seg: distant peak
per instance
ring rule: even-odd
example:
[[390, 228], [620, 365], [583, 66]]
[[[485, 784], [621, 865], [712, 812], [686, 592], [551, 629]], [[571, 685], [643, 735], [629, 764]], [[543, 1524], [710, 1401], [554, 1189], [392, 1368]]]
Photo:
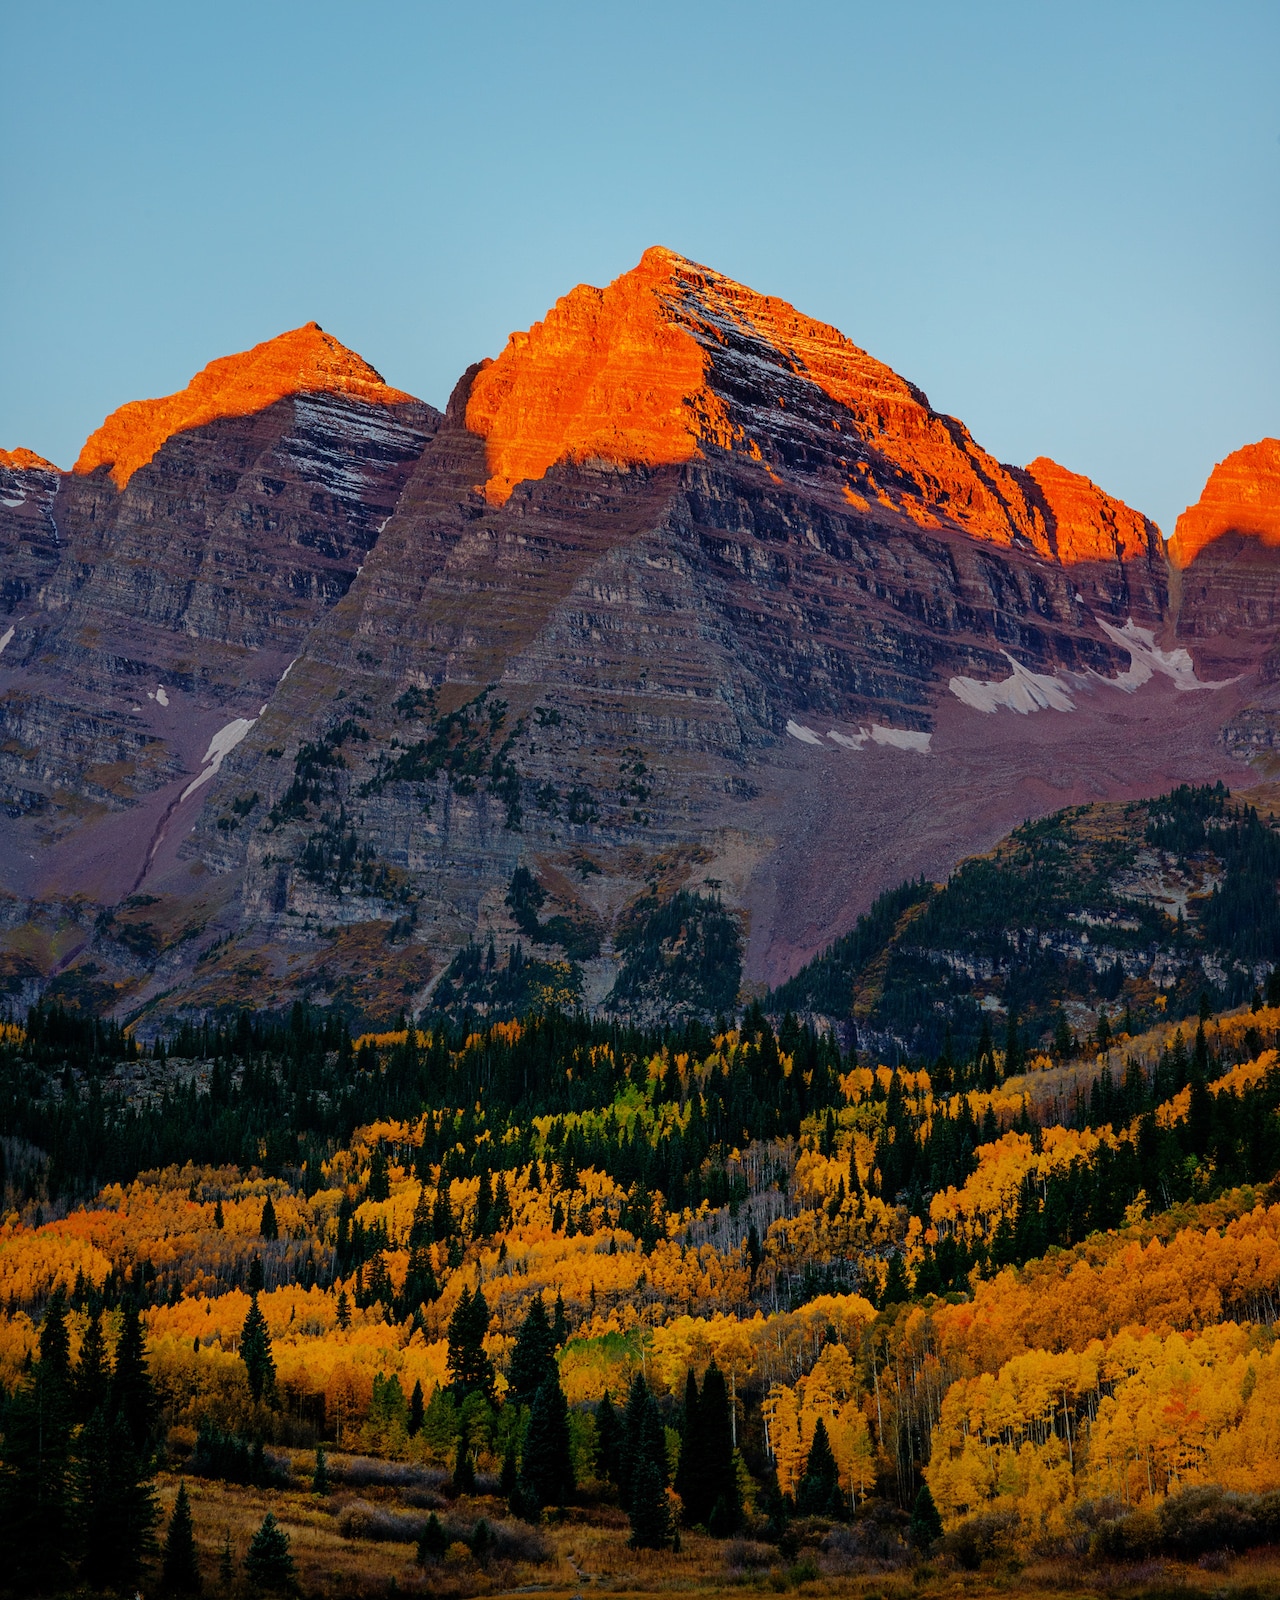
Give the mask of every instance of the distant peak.
[[1031, 462], [1025, 469], [1040, 491], [1052, 522], [1051, 532], [1057, 558], [1065, 564], [1138, 560], [1158, 554], [1161, 537], [1157, 525], [1122, 501], [1106, 493], [1091, 480], [1042, 455]]
[[0, 449], [0, 467], [16, 470], [39, 470], [55, 472], [60, 470], [53, 463], [24, 447], [19, 447], [11, 451]]
[[109, 465], [111, 480], [122, 490], [136, 470], [151, 460], [169, 437], [229, 417], [251, 415], [292, 394], [313, 392], [348, 393], [374, 404], [399, 405], [413, 397], [387, 385], [375, 369], [312, 321], [245, 351], [213, 360], [184, 389], [161, 399], [130, 402], [116, 410], [86, 442], [72, 470], [81, 475]]
[[1184, 569], [1217, 539], [1232, 533], [1259, 540], [1263, 546], [1280, 546], [1280, 439], [1268, 437], [1233, 452], [1215, 465], [1196, 504], [1187, 508], [1179, 518], [1168, 550], [1174, 565]]

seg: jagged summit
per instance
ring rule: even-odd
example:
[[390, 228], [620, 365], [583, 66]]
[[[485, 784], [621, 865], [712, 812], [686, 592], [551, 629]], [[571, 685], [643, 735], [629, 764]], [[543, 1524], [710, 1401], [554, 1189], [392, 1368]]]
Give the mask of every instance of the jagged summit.
[[1171, 559], [1177, 567], [1186, 568], [1223, 535], [1236, 534], [1260, 541], [1263, 546], [1280, 545], [1280, 439], [1268, 437], [1233, 452], [1216, 464], [1198, 501], [1181, 514], [1168, 550]]
[[122, 490], [136, 470], [149, 462], [169, 437], [225, 418], [251, 415], [292, 394], [323, 392], [348, 394], [371, 403], [393, 406], [413, 400], [411, 396], [387, 385], [374, 368], [312, 321], [243, 352], [212, 360], [183, 390], [163, 398], [127, 403], [111, 414], [87, 440], [72, 470], [82, 476], [109, 465], [111, 480]]
[[602, 289], [582, 284], [556, 302], [543, 321], [511, 337], [501, 355], [478, 374], [466, 409], [467, 426], [486, 440], [489, 502], [503, 504], [517, 483], [539, 478], [558, 461], [595, 459], [651, 467], [681, 463], [716, 449], [746, 454], [776, 474], [798, 477], [870, 517], [965, 534], [1067, 562], [1159, 561], [1160, 543], [1155, 525], [1080, 477], [1041, 457], [1027, 472], [1001, 464], [978, 445], [961, 422], [933, 410], [925, 393], [834, 328], [665, 248], [652, 247], [635, 267]]
[[51, 462], [25, 447], [18, 447], [11, 451], [0, 449], [0, 467], [16, 471], [45, 471], [56, 472], [60, 470]]

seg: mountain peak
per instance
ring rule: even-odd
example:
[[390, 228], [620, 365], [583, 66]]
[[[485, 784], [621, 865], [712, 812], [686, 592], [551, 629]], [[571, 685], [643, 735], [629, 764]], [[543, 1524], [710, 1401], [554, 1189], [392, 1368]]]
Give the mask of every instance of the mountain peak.
[[18, 447], [12, 451], [0, 449], [0, 468], [23, 471], [28, 470], [38, 470], [55, 472], [60, 470], [53, 463], [24, 447]]
[[1171, 560], [1180, 568], [1186, 568], [1211, 544], [1226, 534], [1234, 533], [1257, 539], [1265, 546], [1280, 545], [1280, 439], [1268, 437], [1233, 452], [1215, 465], [1196, 504], [1187, 508], [1178, 519], [1169, 551]]
[[72, 470], [81, 475], [109, 465], [111, 480], [122, 490], [136, 470], [148, 463], [171, 436], [224, 418], [251, 415], [288, 396], [308, 392], [347, 393], [376, 404], [399, 405], [413, 397], [387, 385], [375, 369], [312, 321], [245, 351], [211, 361], [182, 391], [158, 399], [130, 402], [113, 412], [86, 442]]
[[1083, 563], [1139, 560], [1160, 555], [1161, 541], [1159, 529], [1152, 521], [1123, 502], [1107, 493], [1089, 479], [1042, 455], [1027, 465], [1026, 471], [1040, 491], [1053, 524], [1054, 548], [1058, 559], [1068, 566]]

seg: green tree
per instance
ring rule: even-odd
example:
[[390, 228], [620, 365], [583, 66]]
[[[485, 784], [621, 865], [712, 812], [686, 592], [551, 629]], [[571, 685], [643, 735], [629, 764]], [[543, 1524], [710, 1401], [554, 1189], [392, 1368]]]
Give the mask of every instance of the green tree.
[[942, 1537], [943, 1528], [939, 1512], [927, 1482], [922, 1485], [915, 1499], [909, 1526], [909, 1537], [912, 1547], [925, 1554], [933, 1544]]
[[691, 1367], [687, 1373], [683, 1412], [679, 1463], [673, 1485], [683, 1504], [685, 1522], [692, 1526], [704, 1521], [710, 1504], [705, 1504], [705, 1465], [699, 1413], [699, 1392], [695, 1372]]
[[560, 1348], [568, 1341], [568, 1327], [562, 1294], [558, 1290], [555, 1304], [551, 1332], [554, 1348]]
[[425, 1565], [428, 1561], [439, 1561], [447, 1551], [449, 1540], [434, 1511], [428, 1518], [418, 1542], [417, 1555], [418, 1562]]
[[275, 1369], [270, 1336], [265, 1317], [259, 1306], [258, 1297], [255, 1292], [242, 1329], [240, 1355], [246, 1369], [250, 1390], [256, 1402], [271, 1396], [274, 1390]]
[[162, 1563], [162, 1580], [165, 1590], [182, 1594], [194, 1594], [202, 1587], [189, 1498], [184, 1483], [180, 1484], [165, 1539]]
[[474, 1295], [464, 1286], [448, 1326], [448, 1366], [455, 1388], [461, 1396], [479, 1391], [492, 1403], [494, 1399], [495, 1373], [492, 1361], [483, 1347], [483, 1341], [488, 1329], [490, 1313], [483, 1292], [478, 1289]]
[[93, 1589], [137, 1589], [144, 1568], [155, 1549], [154, 1528], [158, 1515], [151, 1475], [149, 1450], [137, 1451], [124, 1414], [118, 1410], [109, 1415], [100, 1407], [77, 1435], [73, 1469], [75, 1523], [80, 1557], [80, 1577]]
[[804, 1472], [796, 1492], [796, 1508], [801, 1515], [810, 1515], [842, 1517], [846, 1511], [839, 1483], [838, 1469], [830, 1444], [824, 1421], [818, 1418]]
[[576, 1488], [567, 1405], [557, 1374], [552, 1373], [536, 1394], [525, 1436], [520, 1483], [523, 1500], [531, 1508], [541, 1509], [547, 1506], [563, 1506]]
[[476, 1482], [470, 1434], [469, 1420], [464, 1415], [458, 1436], [451, 1487], [455, 1495], [474, 1495], [476, 1491]]
[[18, 1595], [66, 1587], [68, 1579], [69, 1496], [70, 1408], [66, 1388], [53, 1371], [42, 1371], [43, 1362], [36, 1362], [33, 1372], [19, 1383], [4, 1409], [0, 1456], [0, 1529], [5, 1558], [4, 1580]]
[[290, 1542], [287, 1534], [277, 1521], [273, 1513], [268, 1512], [251, 1540], [245, 1563], [246, 1574], [252, 1584], [262, 1589], [274, 1592], [291, 1592], [296, 1585], [296, 1567], [290, 1552]]
[[124, 1305], [111, 1388], [111, 1405], [125, 1432], [134, 1451], [140, 1456], [149, 1455], [158, 1409], [146, 1356], [144, 1336], [137, 1307], [131, 1300]]
[[415, 1437], [421, 1430], [424, 1418], [424, 1399], [421, 1381], [416, 1379], [410, 1396], [407, 1425], [407, 1432], [409, 1437]]
[[632, 1476], [629, 1515], [631, 1530], [631, 1543], [634, 1547], [660, 1549], [669, 1546], [673, 1540], [664, 1475], [654, 1460], [642, 1457], [635, 1464]]
[[336, 1307], [336, 1322], [339, 1329], [345, 1331], [350, 1328], [351, 1322], [350, 1302], [345, 1289], [340, 1292]]
[[272, 1241], [277, 1240], [279, 1236], [278, 1224], [275, 1209], [270, 1194], [265, 1200], [263, 1205], [260, 1222], [260, 1235], [262, 1239]]
[[375, 1146], [372, 1154], [368, 1190], [368, 1199], [375, 1201], [386, 1201], [390, 1196], [388, 1162], [383, 1142], [379, 1140]]
[[623, 1428], [607, 1389], [596, 1411], [595, 1465], [598, 1477], [616, 1487], [620, 1486], [622, 1473]]
[[552, 1333], [541, 1296], [535, 1296], [520, 1328], [512, 1355], [508, 1377], [508, 1401], [520, 1405], [531, 1405], [543, 1385], [556, 1374]]
[[729, 1394], [723, 1376], [713, 1358], [705, 1375], [699, 1406], [699, 1419], [701, 1427], [705, 1517], [701, 1518], [716, 1537], [727, 1537], [738, 1530], [742, 1519], [742, 1508], [733, 1441]]
[[90, 1317], [83, 1337], [73, 1383], [75, 1420], [85, 1423], [96, 1409], [107, 1404], [111, 1383], [111, 1373], [103, 1336], [101, 1311], [96, 1308]]
[[324, 1496], [330, 1494], [331, 1482], [327, 1467], [327, 1459], [323, 1443], [317, 1444], [311, 1487], [311, 1492], [318, 1496]]

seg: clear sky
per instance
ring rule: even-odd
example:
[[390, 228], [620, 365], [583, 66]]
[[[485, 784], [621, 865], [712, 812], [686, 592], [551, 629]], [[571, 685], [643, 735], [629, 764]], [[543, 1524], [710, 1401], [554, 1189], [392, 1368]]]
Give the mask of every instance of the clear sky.
[[1280, 429], [1280, 4], [1019, 0], [1015, 3], [664, 3], [382, 3], [378, 0], [220, 0], [213, 5], [8, 0], [3, 9], [4, 90], [0, 98], [0, 446], [28, 445], [67, 467], [87, 434], [120, 402], [179, 389], [204, 362], [314, 318], [400, 385], [442, 406], [457, 375], [580, 281], [603, 283], [634, 264], [647, 244], [662, 243], [832, 323], [915, 382], [1000, 458], [1019, 463], [1048, 453], [1154, 516], [1167, 531], [1225, 452]]

